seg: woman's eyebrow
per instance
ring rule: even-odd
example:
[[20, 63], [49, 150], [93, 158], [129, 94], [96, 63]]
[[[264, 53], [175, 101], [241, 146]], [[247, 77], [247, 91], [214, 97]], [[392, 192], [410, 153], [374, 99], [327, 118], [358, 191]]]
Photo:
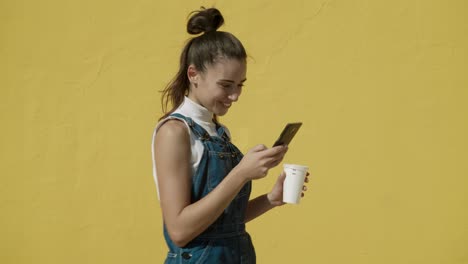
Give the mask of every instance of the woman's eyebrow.
[[[235, 83], [235, 81], [226, 79], [222, 79], [218, 81], [221, 81], [233, 83]], [[242, 83], [246, 81], [248, 79], [244, 79], [240, 82]]]

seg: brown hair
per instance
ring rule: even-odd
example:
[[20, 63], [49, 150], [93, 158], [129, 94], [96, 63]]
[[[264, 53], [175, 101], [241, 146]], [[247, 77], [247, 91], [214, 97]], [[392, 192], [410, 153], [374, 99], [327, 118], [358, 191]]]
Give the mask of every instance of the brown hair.
[[[187, 25], [187, 32], [190, 34], [204, 34], [189, 39], [182, 51], [180, 58], [180, 63], [178, 72], [165, 88], [162, 91], [162, 109], [164, 114], [160, 119], [164, 119], [177, 109], [182, 103], [189, 90], [190, 84], [187, 74], [187, 70], [189, 65], [193, 64], [199, 71], [204, 72], [207, 65], [213, 64], [217, 58], [222, 57], [230, 59], [236, 59], [245, 61], [247, 57], [246, 52], [242, 44], [233, 34], [216, 30], [224, 23], [224, 19], [219, 10], [215, 8], [206, 9], [202, 6], [202, 10], [192, 12]], [[167, 111], [169, 101], [172, 105], [172, 109]]]

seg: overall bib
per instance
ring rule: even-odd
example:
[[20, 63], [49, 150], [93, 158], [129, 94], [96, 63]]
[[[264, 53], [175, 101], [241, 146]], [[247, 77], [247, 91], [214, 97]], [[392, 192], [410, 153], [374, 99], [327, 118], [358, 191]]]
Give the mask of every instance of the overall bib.
[[[255, 251], [250, 236], [245, 229], [245, 213], [251, 190], [251, 180], [241, 190], [215, 222], [202, 233], [181, 249], [171, 241], [164, 223], [164, 236], [169, 249], [165, 264], [195, 264], [199, 263], [210, 264], [251, 264], [256, 262]], [[207, 131], [188, 117], [178, 114], [171, 114], [169, 117], [186, 121], [192, 131], [204, 145], [204, 151], [198, 168], [192, 178], [191, 201], [193, 203], [201, 199], [213, 190], [240, 161], [243, 156], [239, 149], [232, 144], [223, 127], [216, 123], [217, 136], [210, 136]]]

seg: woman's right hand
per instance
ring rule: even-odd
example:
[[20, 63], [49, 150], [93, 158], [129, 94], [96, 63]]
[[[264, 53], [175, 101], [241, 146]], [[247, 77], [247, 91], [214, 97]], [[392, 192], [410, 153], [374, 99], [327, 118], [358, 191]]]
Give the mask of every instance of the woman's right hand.
[[283, 159], [288, 149], [288, 146], [277, 146], [272, 148], [268, 148], [262, 144], [254, 147], [247, 152], [244, 156], [240, 162], [234, 169], [238, 173], [244, 177], [247, 181], [252, 180], [259, 179], [265, 177], [270, 169], [278, 165]]

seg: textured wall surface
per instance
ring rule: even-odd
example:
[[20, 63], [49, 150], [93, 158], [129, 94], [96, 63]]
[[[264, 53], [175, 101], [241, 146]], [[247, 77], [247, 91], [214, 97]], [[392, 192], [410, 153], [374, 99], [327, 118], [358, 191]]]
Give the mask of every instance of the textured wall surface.
[[[227, 23], [222, 29], [233, 33], [242, 40], [250, 56], [246, 86], [240, 100], [222, 120], [230, 129], [236, 143], [244, 151], [259, 143], [271, 145], [286, 122], [301, 120], [304, 124], [291, 145], [285, 161], [310, 165], [311, 178], [309, 190], [300, 205], [277, 208], [247, 226], [255, 244], [259, 263], [384, 264], [457, 264], [468, 263], [468, 68], [468, 3], [462, 0], [320, 1], [180, 1], [1, 0], [0, 8], [0, 263], [10, 264], [43, 263], [162, 263], [166, 253], [162, 232], [161, 216], [152, 175], [150, 143], [153, 129], [161, 112], [159, 91], [176, 74], [179, 52], [189, 35], [184, 32], [188, 13], [202, 5], [219, 7]], [[267, 178], [254, 183], [254, 195], [265, 194], [273, 184], [281, 168], [274, 168]]]

